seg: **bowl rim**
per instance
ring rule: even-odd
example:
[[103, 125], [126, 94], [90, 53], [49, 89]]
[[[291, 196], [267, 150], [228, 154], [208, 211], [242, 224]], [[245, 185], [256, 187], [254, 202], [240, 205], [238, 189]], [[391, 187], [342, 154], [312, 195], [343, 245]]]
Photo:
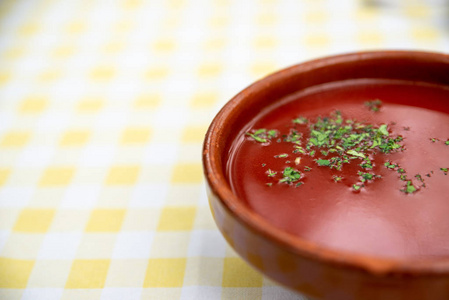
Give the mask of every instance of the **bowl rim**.
[[291, 253], [324, 263], [329, 263], [341, 268], [348, 268], [376, 275], [412, 275], [426, 276], [449, 275], [449, 257], [402, 259], [384, 257], [346, 252], [328, 248], [288, 233], [276, 227], [243, 204], [232, 191], [225, 174], [220, 172], [221, 156], [219, 140], [225, 127], [229, 114], [237, 109], [238, 105], [250, 94], [271, 85], [273, 81], [277, 81], [289, 78], [289, 74], [342, 63], [354, 62], [371, 59], [412, 59], [436, 62], [443, 62], [449, 66], [449, 55], [444, 53], [406, 50], [380, 50], [374, 51], [355, 52], [323, 57], [294, 65], [271, 74], [251, 84], [228, 101], [217, 114], [211, 123], [206, 133], [203, 145], [203, 152], [202, 156], [203, 170], [207, 185], [226, 210], [240, 223], [254, 232], [268, 239]]

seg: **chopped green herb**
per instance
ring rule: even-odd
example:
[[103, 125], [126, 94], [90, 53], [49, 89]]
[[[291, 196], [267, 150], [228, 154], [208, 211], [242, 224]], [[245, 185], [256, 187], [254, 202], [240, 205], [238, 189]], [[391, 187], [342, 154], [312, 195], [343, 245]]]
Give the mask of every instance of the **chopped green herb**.
[[[285, 142], [292, 144], [292, 152], [297, 155], [282, 153], [274, 156], [278, 158], [295, 157], [284, 163], [299, 166], [304, 158], [307, 162], [310, 156], [318, 166], [327, 167], [332, 170], [341, 171], [345, 164], [350, 164], [349, 170], [358, 165], [357, 173], [359, 177], [358, 181], [353, 186], [353, 190], [357, 191], [372, 181], [383, 176], [374, 174], [375, 166], [383, 164], [375, 156], [379, 154], [388, 154], [406, 150], [403, 144], [404, 138], [393, 133], [395, 123], [375, 125], [344, 118], [340, 111], [336, 111], [328, 116], [319, 117], [314, 120], [301, 117], [292, 120], [289, 132], [281, 135], [278, 130], [273, 129], [269, 130], [264, 128], [251, 130], [245, 134], [253, 140], [268, 146], [270, 141], [276, 139], [278, 143]], [[383, 163], [387, 169], [397, 172], [404, 185], [402, 191], [408, 194], [413, 193], [426, 186], [422, 175], [416, 174], [413, 182], [407, 177], [407, 171], [398, 164], [390, 160]], [[299, 186], [305, 183], [301, 180], [303, 173], [290, 167], [286, 167], [283, 171], [277, 172], [270, 169], [266, 172], [269, 177], [276, 177], [279, 172], [280, 183], [294, 184]], [[379, 111], [382, 105], [382, 101], [377, 99], [364, 103], [368, 108], [375, 112]], [[332, 175], [334, 182], [340, 182], [343, 178], [342, 176]], [[449, 172], [447, 168], [439, 168], [446, 176]], [[305, 165], [303, 172], [308, 172], [313, 169]], [[433, 143], [441, 140], [437, 138], [430, 138]], [[404, 131], [409, 131], [410, 127], [402, 127]], [[449, 138], [444, 143], [449, 146]], [[359, 161], [355, 166], [352, 162], [354, 161]], [[425, 175], [430, 177], [433, 171]], [[298, 125], [304, 125], [300, 130]], [[305, 155], [299, 157], [298, 154]], [[263, 168], [267, 164], [262, 164]]]
[[272, 186], [272, 183], [266, 183], [267, 186]]
[[293, 123], [298, 124], [299, 124], [303, 125], [308, 123], [308, 119], [304, 117], [299, 117], [295, 119], [294, 118]]
[[449, 145], [449, 141], [448, 139], [445, 143], [445, 145]]
[[285, 136], [285, 137], [284, 141], [299, 144], [301, 143], [300, 140], [302, 138], [302, 134], [297, 132], [298, 131], [293, 130], [292, 131], [289, 135]]
[[293, 153], [298, 153], [305, 154], [306, 152], [301, 146], [295, 145], [294, 148], [295, 146], [295, 151], [294, 149]]
[[387, 131], [387, 126], [386, 124], [382, 124], [379, 128], [378, 130], [380, 134], [381, 133], [384, 136], [388, 136], [389, 134], [388, 129]]
[[366, 158], [360, 166], [364, 169], [372, 169], [373, 167], [371, 160], [368, 158]]
[[382, 106], [382, 101], [378, 99], [374, 100], [365, 102], [365, 106], [367, 106], [370, 110], [374, 112], [378, 112], [379, 111], [381, 106]]
[[353, 184], [353, 189], [356, 191], [360, 190], [362, 187], [361, 185]]
[[408, 194], [410, 194], [416, 192], [417, 190], [413, 185], [411, 181], [409, 180], [406, 185], [405, 189], [403, 190], [402, 191]]
[[424, 182], [424, 180], [420, 174], [416, 174], [415, 177], [415, 179], [416, 177], [419, 181]]
[[278, 173], [274, 171], [273, 171], [270, 169], [268, 169], [266, 173], [268, 174], [268, 177], [273, 177]]
[[267, 133], [267, 130], [263, 128], [262, 129], [258, 129], [253, 131], [254, 132], [246, 132], [246, 135], [250, 137], [256, 141], [257, 142], [262, 143], [266, 143], [272, 138], [276, 137], [277, 133], [276, 130], [269, 130]]
[[370, 173], [366, 173], [358, 171], [360, 172], [358, 173], [362, 178], [362, 182], [369, 181], [367, 180], [372, 180], [374, 177], [374, 175]]
[[393, 164], [391, 163], [387, 161], [387, 163], [386, 161], [384, 165], [388, 168], [391, 169], [395, 169], [395, 168], [399, 166], [395, 164]]
[[284, 182], [289, 184], [300, 180], [301, 178], [301, 172], [297, 171], [290, 167], [286, 167], [283, 172], [283, 178], [278, 182], [283, 183], [285, 183]]
[[271, 138], [276, 138], [277, 136], [277, 131], [275, 130], [269, 130], [268, 133], [268, 137]]
[[333, 178], [335, 182], [340, 182], [343, 178], [344, 177], [334, 175]]
[[348, 150], [346, 153], [350, 155], [362, 158], [366, 158], [366, 157], [363, 153], [355, 151], [356, 150]]
[[316, 163], [320, 166], [328, 166], [332, 163], [328, 160], [318, 159], [317, 161], [316, 159]]

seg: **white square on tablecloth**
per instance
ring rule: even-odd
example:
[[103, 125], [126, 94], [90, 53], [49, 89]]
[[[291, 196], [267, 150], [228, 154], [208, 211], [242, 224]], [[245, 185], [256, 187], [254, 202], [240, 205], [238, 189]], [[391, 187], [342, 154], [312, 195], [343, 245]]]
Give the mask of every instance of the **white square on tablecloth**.
[[20, 167], [44, 167], [49, 165], [53, 156], [55, 155], [56, 148], [52, 146], [40, 146], [34, 145], [36, 146], [32, 146], [24, 148], [18, 157], [17, 162], [16, 160], [16, 165]]
[[308, 300], [307, 298], [297, 293], [280, 286], [270, 286], [268, 287], [263, 287], [262, 290], [262, 300], [271, 300], [275, 299], [280, 300]]
[[68, 186], [65, 193], [61, 203], [59, 207], [66, 209], [82, 209], [91, 208], [95, 206], [98, 200], [101, 190], [101, 186], [95, 185], [78, 186], [72, 185], [74, 186]]
[[165, 201], [168, 191], [168, 185], [164, 184], [150, 184], [146, 183], [141, 185], [134, 187], [129, 205], [130, 208], [149, 207], [162, 207]]
[[101, 295], [101, 300], [121, 300], [125, 299], [128, 300], [141, 300], [142, 288], [104, 288]]
[[14, 186], [5, 186], [0, 189], [0, 205], [2, 208], [9, 207], [21, 208], [27, 205], [31, 199], [35, 191], [35, 187], [31, 187], [21, 186], [18, 187]]
[[25, 289], [22, 297], [21, 300], [57, 300], [61, 299], [64, 289], [62, 288], [29, 288]]
[[191, 286], [189, 287], [184, 287], [183, 286], [180, 300], [211, 300], [216, 299], [217, 295], [221, 294], [221, 287], [211, 286], [208, 287], [204, 286]]
[[115, 148], [107, 145], [87, 145], [84, 149], [79, 162], [79, 166], [94, 167], [99, 167], [108, 166], [111, 164], [113, 157], [115, 153]]
[[194, 230], [191, 234], [189, 247], [188, 251], [188, 255], [191, 257], [195, 256], [216, 257], [224, 257], [226, 249], [226, 242], [218, 230]]
[[176, 160], [178, 153], [178, 147], [177, 147], [171, 143], [158, 143], [160, 144], [153, 143], [147, 147], [144, 151], [142, 162], [152, 164], [169, 164]]
[[39, 259], [72, 259], [74, 258], [81, 240], [82, 234], [80, 233], [47, 233], [45, 236], [39, 251], [38, 256]]
[[150, 232], [122, 232], [117, 235], [117, 237], [112, 255], [112, 258], [117, 259], [142, 258], [148, 258], [150, 252], [150, 248], [152, 244], [154, 237], [154, 233]]

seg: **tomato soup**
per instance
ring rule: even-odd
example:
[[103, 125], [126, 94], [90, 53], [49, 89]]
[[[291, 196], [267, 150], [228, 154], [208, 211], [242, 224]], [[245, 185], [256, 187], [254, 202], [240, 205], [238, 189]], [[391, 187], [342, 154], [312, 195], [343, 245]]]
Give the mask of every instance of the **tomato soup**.
[[232, 189], [251, 209], [272, 224], [289, 233], [327, 248], [355, 253], [400, 258], [449, 256], [449, 106], [449, 87], [416, 82], [374, 79], [362, 79], [327, 84], [310, 88], [280, 100], [274, 105], [265, 109], [243, 129], [231, 147], [226, 171]]

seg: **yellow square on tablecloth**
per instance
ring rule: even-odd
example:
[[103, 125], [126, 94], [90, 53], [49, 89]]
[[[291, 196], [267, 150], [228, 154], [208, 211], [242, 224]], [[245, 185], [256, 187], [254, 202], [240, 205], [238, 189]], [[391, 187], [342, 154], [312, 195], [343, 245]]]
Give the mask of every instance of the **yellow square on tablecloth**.
[[181, 287], [183, 283], [184, 276], [186, 264], [186, 258], [161, 258], [159, 259], [150, 259], [147, 268], [145, 280], [143, 286], [146, 287]]
[[110, 261], [106, 259], [98, 259], [96, 260], [75, 260], [72, 265], [68, 280], [65, 287], [69, 289], [76, 289], [81, 288], [88, 289], [103, 288], [105, 283]]
[[33, 209], [29, 208], [21, 211], [21, 212], [14, 226], [14, 231], [21, 232], [33, 232], [37, 233], [42, 232], [46, 232], [50, 226], [54, 216], [55, 212], [53, 209]]
[[7, 288], [11, 289], [20, 288], [25, 288], [34, 265], [34, 261], [30, 260], [23, 260], [4, 258], [0, 258], [0, 288]]

